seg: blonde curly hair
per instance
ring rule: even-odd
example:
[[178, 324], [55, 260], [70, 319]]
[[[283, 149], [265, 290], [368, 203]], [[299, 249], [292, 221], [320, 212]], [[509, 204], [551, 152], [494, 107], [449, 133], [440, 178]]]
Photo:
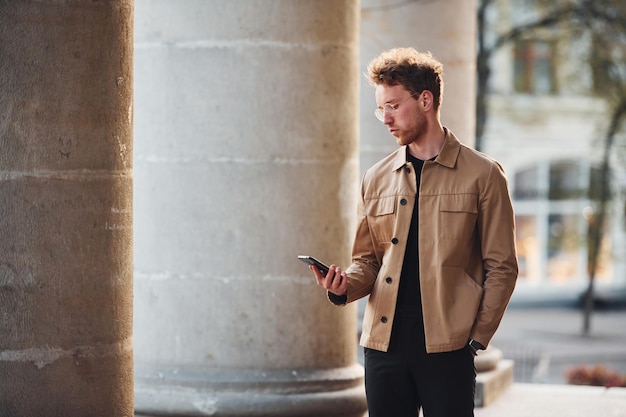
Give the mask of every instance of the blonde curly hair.
[[443, 97], [443, 64], [433, 57], [430, 52], [421, 53], [412, 48], [394, 48], [383, 52], [368, 64], [366, 77], [371, 85], [402, 85], [413, 94], [428, 90], [434, 95], [434, 109], [439, 110]]

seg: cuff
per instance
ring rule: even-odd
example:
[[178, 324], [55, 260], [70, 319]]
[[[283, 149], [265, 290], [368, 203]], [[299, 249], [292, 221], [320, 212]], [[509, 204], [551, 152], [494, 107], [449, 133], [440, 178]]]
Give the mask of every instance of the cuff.
[[346, 294], [339, 296], [333, 293], [329, 292], [328, 293], [328, 298], [333, 304], [338, 305], [345, 305], [347, 302], [347, 296]]

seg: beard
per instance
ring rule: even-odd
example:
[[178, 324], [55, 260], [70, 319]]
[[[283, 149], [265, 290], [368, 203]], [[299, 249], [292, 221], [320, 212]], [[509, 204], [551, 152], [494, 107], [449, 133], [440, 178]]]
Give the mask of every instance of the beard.
[[425, 124], [419, 123], [411, 128], [407, 129], [400, 129], [393, 131], [392, 135], [395, 137], [397, 142], [399, 146], [405, 146], [420, 140], [419, 139], [426, 131]]

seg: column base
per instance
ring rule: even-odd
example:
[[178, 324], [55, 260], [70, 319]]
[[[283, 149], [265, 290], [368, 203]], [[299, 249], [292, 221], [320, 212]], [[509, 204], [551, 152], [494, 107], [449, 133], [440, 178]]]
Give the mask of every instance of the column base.
[[363, 368], [358, 364], [349, 367], [323, 370], [294, 370], [290, 371], [264, 370], [183, 370], [179, 368], [153, 370], [146, 372], [137, 367], [135, 385], [135, 417], [185, 417], [189, 416], [258, 417], [264, 416], [305, 417], [333, 416], [342, 417], [363, 417], [367, 410], [363, 380]]
[[504, 359], [498, 361], [497, 366], [492, 370], [485, 372], [479, 372], [476, 379], [475, 402], [475, 407], [485, 407], [492, 403], [505, 392], [506, 392], [513, 383], [513, 368], [514, 364], [512, 360]]

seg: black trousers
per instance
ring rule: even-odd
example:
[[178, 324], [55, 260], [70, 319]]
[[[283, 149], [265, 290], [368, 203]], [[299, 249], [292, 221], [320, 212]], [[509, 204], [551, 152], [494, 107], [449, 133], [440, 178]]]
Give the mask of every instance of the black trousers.
[[421, 314], [406, 314], [398, 313], [394, 319], [392, 339], [387, 353], [365, 348], [365, 382], [369, 417], [417, 417], [421, 407], [424, 417], [473, 417], [476, 372], [474, 365], [474, 356], [468, 347], [450, 352], [427, 354], [425, 348], [423, 325]]

